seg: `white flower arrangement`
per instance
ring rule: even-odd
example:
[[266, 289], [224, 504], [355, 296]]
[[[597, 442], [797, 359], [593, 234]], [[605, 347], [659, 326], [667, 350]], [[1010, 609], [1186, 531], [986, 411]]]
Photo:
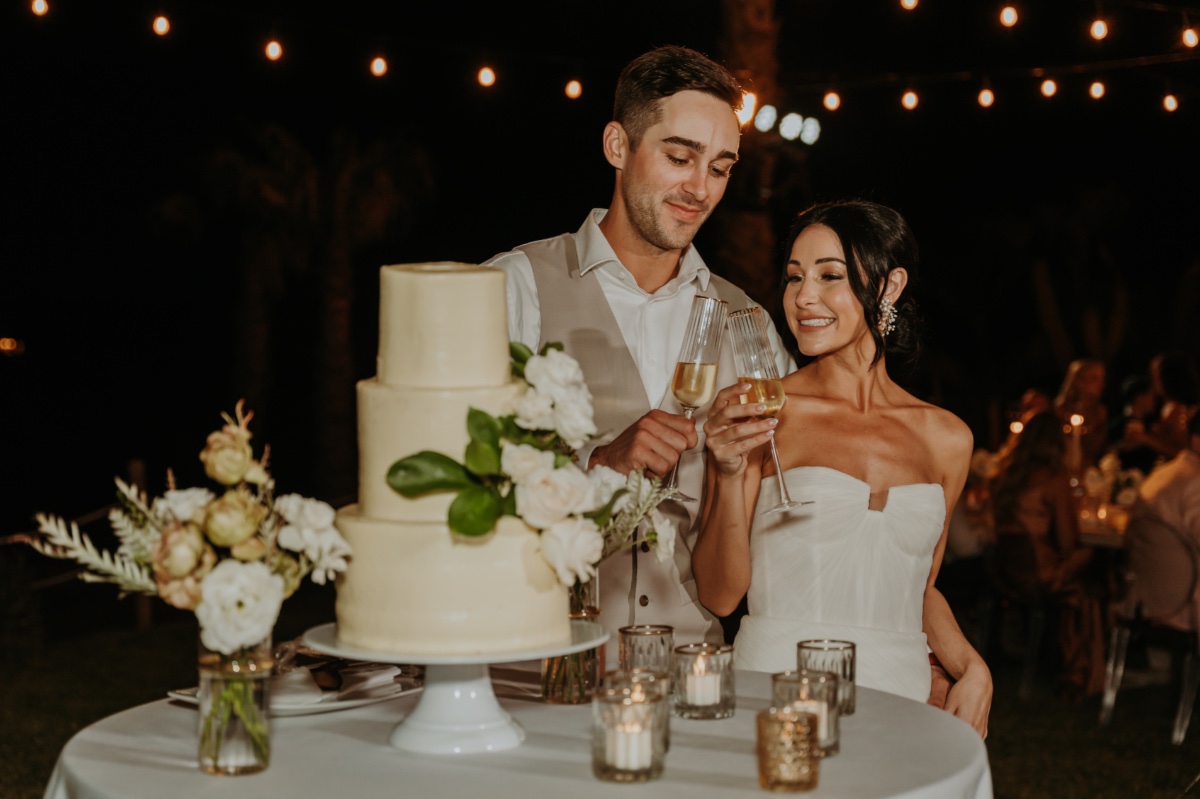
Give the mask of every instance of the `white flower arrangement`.
[[470, 440], [461, 463], [441, 453], [426, 450], [396, 462], [388, 472], [388, 483], [403, 496], [413, 497], [436, 491], [456, 492], [448, 513], [448, 525], [454, 534], [476, 537], [489, 534], [502, 514], [518, 517], [539, 533], [541, 554], [568, 587], [588, 582], [603, 559], [635, 545], [634, 532], [644, 526], [643, 540], [655, 546], [659, 561], [673, 557], [676, 529], [656, 508], [671, 493], [659, 481], [636, 470], [626, 477], [603, 465], [584, 471], [575, 462], [575, 451], [596, 433], [590, 396], [577, 361], [561, 351], [561, 344], [546, 344], [538, 355], [520, 343], [510, 345], [514, 376], [523, 383], [509, 414], [497, 418], [474, 407], [468, 411], [467, 424]]
[[1100, 459], [1097, 467], [1089, 467], [1084, 474], [1084, 487], [1088, 496], [1104, 503], [1110, 503], [1123, 507], [1131, 507], [1136, 500], [1138, 488], [1146, 475], [1138, 468], [1122, 469], [1119, 456], [1114, 452], [1108, 452]]
[[155, 594], [173, 606], [196, 612], [203, 645], [226, 656], [268, 638], [284, 601], [307, 575], [320, 584], [346, 568], [350, 547], [333, 526], [334, 511], [327, 503], [291, 494], [274, 498], [274, 482], [266, 469], [267, 455], [254, 459], [248, 426], [252, 417], [239, 401], [233, 418], [223, 413], [225, 426], [210, 435], [200, 458], [209, 477], [225, 488], [220, 495], [206, 488], [176, 489], [170, 476], [168, 491], [151, 501], [137, 489], [117, 479], [118, 501], [108, 515], [119, 545], [115, 553], [99, 551], [77, 525], [49, 514], [37, 514], [38, 535], [29, 542], [42, 555], [75, 561], [86, 568], [79, 576], [85, 581], [115, 583], [123, 593]]

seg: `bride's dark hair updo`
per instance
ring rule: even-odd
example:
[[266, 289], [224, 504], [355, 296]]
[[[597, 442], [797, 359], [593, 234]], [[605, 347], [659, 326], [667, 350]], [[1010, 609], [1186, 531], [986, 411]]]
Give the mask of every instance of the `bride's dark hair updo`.
[[[849, 200], [815, 205], [801, 212], [794, 222], [787, 238], [781, 282], [786, 287], [787, 274], [786, 262], [798, 237], [807, 227], [820, 224], [833, 231], [839, 239], [846, 257], [849, 283], [864, 312], [876, 349], [872, 365], [886, 354], [890, 361], [911, 364], [919, 354], [921, 319], [913, 291], [918, 259], [916, 243], [909, 226], [900, 214], [893, 209], [866, 200]], [[908, 284], [896, 305], [895, 329], [886, 337], [879, 332], [880, 304], [888, 276], [895, 268], [904, 268], [908, 275]], [[800, 365], [811, 360], [799, 352], [794, 339], [788, 330], [789, 344]]]

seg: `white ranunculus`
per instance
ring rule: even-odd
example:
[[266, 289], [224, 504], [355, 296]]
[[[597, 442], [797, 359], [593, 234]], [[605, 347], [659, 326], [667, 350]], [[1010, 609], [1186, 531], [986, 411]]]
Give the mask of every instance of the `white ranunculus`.
[[676, 540], [676, 528], [674, 523], [656, 508], [649, 513], [649, 522], [656, 535], [655, 553], [658, 563], [664, 563], [673, 560]]
[[574, 449], [580, 448], [588, 439], [596, 434], [591, 396], [586, 386], [581, 385], [564, 391], [555, 398], [554, 415], [554, 428], [565, 441]]
[[543, 557], [555, 570], [560, 581], [567, 586], [573, 585], [575, 581], [586, 582], [595, 574], [595, 565], [602, 555], [604, 541], [594, 522], [585, 518], [573, 517], [559, 522], [542, 532], [539, 540]]
[[515, 484], [520, 484], [531, 474], [541, 468], [550, 469], [554, 467], [554, 452], [541, 450], [529, 445], [504, 442], [502, 446], [501, 459], [501, 468], [504, 474], [508, 475]]
[[592, 495], [591, 485], [585, 473], [571, 463], [560, 468], [539, 469], [530, 474], [524, 482], [516, 487], [516, 505], [518, 515], [528, 524], [539, 529], [545, 529], [575, 513], [585, 512], [592, 509], [587, 507]]
[[332, 527], [336, 513], [332, 506], [322, 501], [308, 498], [295, 494], [289, 494], [278, 497], [275, 501], [275, 510], [290, 524], [306, 528], [323, 529]]
[[351, 547], [333, 526], [318, 529], [286, 524], [280, 531], [278, 542], [282, 548], [301, 553], [313, 564], [312, 578], [315, 583], [322, 584], [347, 568], [346, 558], [351, 554]]
[[[605, 505], [616, 491], [626, 486], [626, 477], [620, 473], [604, 465], [597, 465], [588, 470], [587, 474], [593, 490], [593, 496], [591, 502], [591, 509], [599, 508]], [[629, 503], [629, 494], [623, 494], [614, 505], [613, 511], [614, 515]]]
[[553, 400], [550, 395], [541, 393], [531, 386], [527, 386], [525, 390], [513, 400], [513, 410], [518, 426], [530, 430], [554, 430], [554, 413]]
[[563, 392], [584, 385], [584, 376], [578, 361], [559, 350], [550, 350], [544, 355], [533, 355], [525, 365], [525, 379], [540, 391], [558, 401]]
[[279, 613], [284, 596], [284, 580], [261, 561], [243, 563], [231, 558], [220, 562], [201, 582], [201, 600], [195, 611], [200, 625], [202, 642], [210, 649], [228, 655], [263, 641], [271, 632]]
[[163, 518], [168, 514], [179, 522], [185, 522], [194, 521], [197, 511], [201, 510], [216, 497], [211, 491], [205, 488], [192, 488], [188, 489], [166, 490], [162, 496], [153, 500], [152, 513], [159, 518]]

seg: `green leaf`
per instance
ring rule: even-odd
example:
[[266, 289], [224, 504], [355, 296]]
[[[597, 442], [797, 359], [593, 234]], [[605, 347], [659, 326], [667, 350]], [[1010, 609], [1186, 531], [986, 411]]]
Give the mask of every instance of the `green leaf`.
[[497, 475], [501, 473], [500, 451], [498, 447], [478, 440], [470, 441], [466, 448], [464, 460], [466, 468], [471, 472], [479, 476], [490, 475]]
[[602, 507], [582, 515], [593, 520], [599, 528], [603, 530], [610, 520], [612, 516], [614, 506], [621, 496], [629, 492], [627, 488], [618, 488], [613, 494], [609, 501]]
[[467, 430], [472, 441], [478, 441], [489, 445], [498, 448], [503, 427], [500, 421], [486, 412], [473, 408], [469, 408], [467, 418]]
[[496, 489], [474, 485], [461, 491], [451, 505], [448, 514], [448, 523], [451, 530], [462, 535], [476, 537], [488, 534], [494, 527], [502, 512], [503, 502]]
[[442, 453], [431, 451], [423, 451], [396, 462], [388, 471], [387, 482], [395, 490], [403, 496], [412, 497], [435, 491], [465, 489], [476, 485], [467, 471], [462, 465]]
[[518, 341], [511, 341], [509, 346], [511, 362], [511, 372], [513, 377], [524, 379], [525, 366], [529, 358], [533, 356], [533, 351], [526, 345]]
[[562, 342], [546, 342], [538, 354], [544, 356], [551, 350], [563, 351], [564, 349]]
[[502, 514], [508, 516], [517, 517], [516, 502], [516, 490], [514, 485], [503, 498]]

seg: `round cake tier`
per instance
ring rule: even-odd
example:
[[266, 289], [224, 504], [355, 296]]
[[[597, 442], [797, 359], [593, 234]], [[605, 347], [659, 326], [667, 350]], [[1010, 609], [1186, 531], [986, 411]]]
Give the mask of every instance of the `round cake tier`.
[[499, 386], [508, 383], [510, 372], [504, 274], [501, 270], [467, 264], [445, 262], [383, 266], [381, 270], [380, 335], [376, 376], [383, 384], [413, 388], [453, 388]]
[[511, 403], [520, 389], [520, 384], [507, 382], [500, 387], [471, 389], [421, 390], [384, 385], [373, 379], [358, 382], [357, 393], [359, 460], [359, 500], [364, 517], [382, 521], [444, 523], [453, 494], [441, 492], [408, 499], [394, 491], [386, 481], [387, 472], [396, 461], [424, 450], [435, 450], [462, 463], [468, 439], [467, 414], [471, 407], [499, 416], [509, 412]]
[[384, 522], [363, 517], [356, 505], [338, 511], [336, 525], [353, 550], [348, 569], [338, 580], [336, 607], [338, 639], [348, 645], [376, 651], [439, 655], [479, 655], [561, 645], [570, 641], [568, 592], [539, 553], [537, 533], [515, 517], [503, 517], [491, 535], [476, 540], [453, 535], [444, 524]]

